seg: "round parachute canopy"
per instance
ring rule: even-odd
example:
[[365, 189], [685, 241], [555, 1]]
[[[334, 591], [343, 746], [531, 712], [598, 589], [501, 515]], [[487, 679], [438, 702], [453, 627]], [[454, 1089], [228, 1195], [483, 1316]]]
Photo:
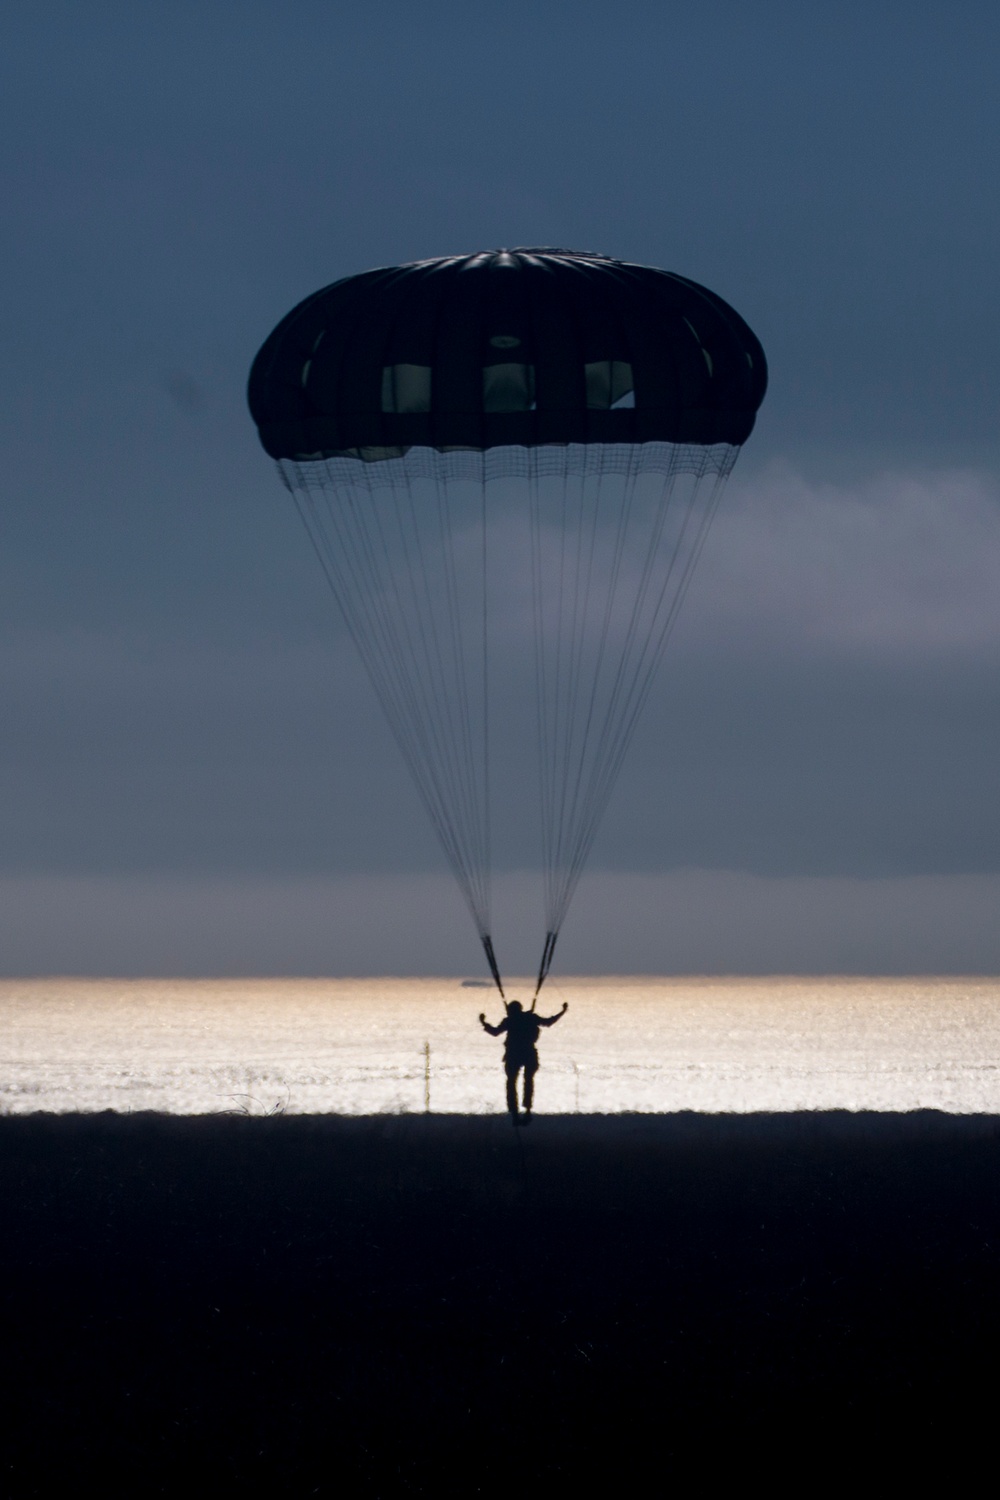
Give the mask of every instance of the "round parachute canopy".
[[[249, 402], [264, 448], [277, 461], [475, 923], [492, 975], [503, 993], [492, 937], [491, 884], [495, 829], [510, 838], [530, 780], [515, 757], [534, 739], [537, 780], [530, 818], [544, 881], [544, 939], [537, 987], [547, 974], [558, 936], [740, 446], [751, 431], [768, 379], [761, 344], [736, 312], [707, 288], [667, 272], [570, 251], [521, 249], [426, 261], [346, 278], [306, 299], [279, 324], [258, 353], [250, 375]], [[532, 860], [518, 841], [516, 869]], [[517, 715], [534, 698], [525, 724]]]
[[672, 273], [589, 254], [559, 250], [514, 249], [425, 261], [344, 278], [303, 301], [276, 327], [253, 362], [248, 401], [264, 447], [274, 459], [315, 460], [346, 454], [372, 460], [393, 457], [411, 447], [486, 449], [507, 445], [658, 442], [740, 446], [749, 435], [766, 388], [766, 361], [759, 341], [733, 308], [705, 287]]

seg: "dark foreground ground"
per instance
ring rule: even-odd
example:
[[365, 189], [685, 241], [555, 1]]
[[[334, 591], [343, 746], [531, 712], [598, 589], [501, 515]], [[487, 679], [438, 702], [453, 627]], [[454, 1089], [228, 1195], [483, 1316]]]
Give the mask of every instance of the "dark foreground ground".
[[345, 1496], [713, 1492], [721, 1482], [813, 1494], [839, 1477], [855, 1490], [944, 1467], [952, 1489], [966, 1464], [995, 1456], [1000, 1279], [1000, 1120], [926, 1115], [544, 1118], [517, 1133], [502, 1119], [45, 1116], [0, 1119], [0, 1198], [2, 1220], [4, 1495], [65, 1494], [98, 1483], [103, 1495], [246, 1494]]

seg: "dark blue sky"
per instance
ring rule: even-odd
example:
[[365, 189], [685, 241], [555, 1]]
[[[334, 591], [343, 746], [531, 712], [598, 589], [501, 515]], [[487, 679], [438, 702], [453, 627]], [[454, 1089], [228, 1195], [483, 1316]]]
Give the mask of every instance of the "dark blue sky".
[[[714, 287], [746, 316], [769, 352], [773, 382], [595, 857], [595, 868], [652, 877], [688, 866], [783, 881], [997, 877], [1000, 841], [996, 772], [1000, 468], [998, 102], [1000, 12], [991, 4], [510, 3], [501, 7], [449, 4], [35, 4], [8, 8], [0, 57], [0, 167], [8, 230], [0, 246], [4, 511], [0, 880], [17, 882], [215, 882], [237, 901], [242, 882], [437, 876], [441, 860], [328, 602], [317, 569], [244, 410], [245, 374], [258, 344], [286, 309], [317, 286], [372, 265], [506, 244], [568, 245], [669, 267]], [[442, 912], [437, 967], [472, 961]], [[133, 941], [116, 949], [112, 922], [99, 967], [143, 964]], [[239, 953], [209, 946], [200, 966], [240, 967]], [[48, 967], [29, 945], [21, 966]], [[310, 963], [338, 964], [321, 946]]]

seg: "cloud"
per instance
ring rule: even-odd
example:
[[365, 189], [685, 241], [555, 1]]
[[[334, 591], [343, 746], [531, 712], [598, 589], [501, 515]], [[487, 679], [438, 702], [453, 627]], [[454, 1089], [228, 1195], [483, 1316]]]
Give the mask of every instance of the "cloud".
[[[419, 876], [335, 879], [8, 878], [0, 881], [0, 895], [8, 918], [3, 971], [9, 975], [67, 973], [97, 975], [363, 975], [424, 973], [474, 977], [484, 974], [483, 959], [454, 889], [444, 876]], [[774, 879], [737, 872], [688, 870], [652, 876], [595, 872], [585, 878], [558, 949], [555, 975], [577, 973], [1000, 973], [1000, 929], [994, 919], [1000, 897], [1000, 877], [929, 877], [867, 881], [848, 879]], [[505, 974], [531, 974], [540, 954], [537, 877], [521, 873], [501, 878], [497, 892], [498, 951]]]
[[764, 651], [771, 653], [912, 662], [958, 655], [1000, 655], [1000, 590], [995, 586], [1000, 555], [1000, 481], [984, 472], [880, 473], [852, 484], [814, 483], [783, 463], [744, 483], [734, 474], [690, 594], [680, 635], [686, 647]]
[[[987, 473], [882, 474], [848, 486], [810, 482], [786, 466], [731, 484], [594, 852], [594, 867], [654, 873], [692, 866], [811, 878], [986, 874], [1000, 861], [1000, 811], [994, 788], [1000, 711], [996, 688], [1000, 635], [994, 574], [1000, 536], [998, 483]], [[301, 536], [302, 569], [294, 569], [296, 532], [266, 513], [254, 519], [253, 535], [281, 535], [278, 563], [234, 552], [220, 595], [185, 595], [184, 609], [136, 612], [137, 581], [131, 558], [123, 603], [103, 589], [92, 605], [81, 591], [60, 626], [34, 608], [28, 574], [22, 614], [8, 600], [9, 628], [0, 651], [0, 683], [5, 703], [0, 794], [5, 830], [1, 868], [10, 874], [265, 877], [372, 876], [441, 869], [439, 852], [368, 683]], [[513, 652], [497, 721], [501, 750], [494, 762], [497, 868], [516, 871], [538, 858], [531, 651]]]

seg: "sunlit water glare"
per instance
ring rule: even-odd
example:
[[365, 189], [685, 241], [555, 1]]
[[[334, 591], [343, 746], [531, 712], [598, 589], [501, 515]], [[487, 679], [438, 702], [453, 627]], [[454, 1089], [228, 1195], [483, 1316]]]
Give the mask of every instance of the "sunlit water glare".
[[[423, 1112], [428, 1098], [432, 1112], [491, 1113], [503, 1110], [502, 1046], [477, 1025], [480, 1009], [496, 1022], [502, 1013], [496, 993], [451, 979], [92, 980], [67, 978], [0, 981], [0, 1112], [156, 1110], [189, 1114], [225, 1111], [357, 1114]], [[696, 1111], [731, 1112], [839, 1109], [901, 1111], [929, 1107], [958, 1113], [1000, 1113], [1000, 979], [670, 978], [559, 979], [547, 986], [538, 1010], [549, 1014], [569, 1000], [567, 1017], [541, 1037], [536, 1107], [539, 1114]]]

